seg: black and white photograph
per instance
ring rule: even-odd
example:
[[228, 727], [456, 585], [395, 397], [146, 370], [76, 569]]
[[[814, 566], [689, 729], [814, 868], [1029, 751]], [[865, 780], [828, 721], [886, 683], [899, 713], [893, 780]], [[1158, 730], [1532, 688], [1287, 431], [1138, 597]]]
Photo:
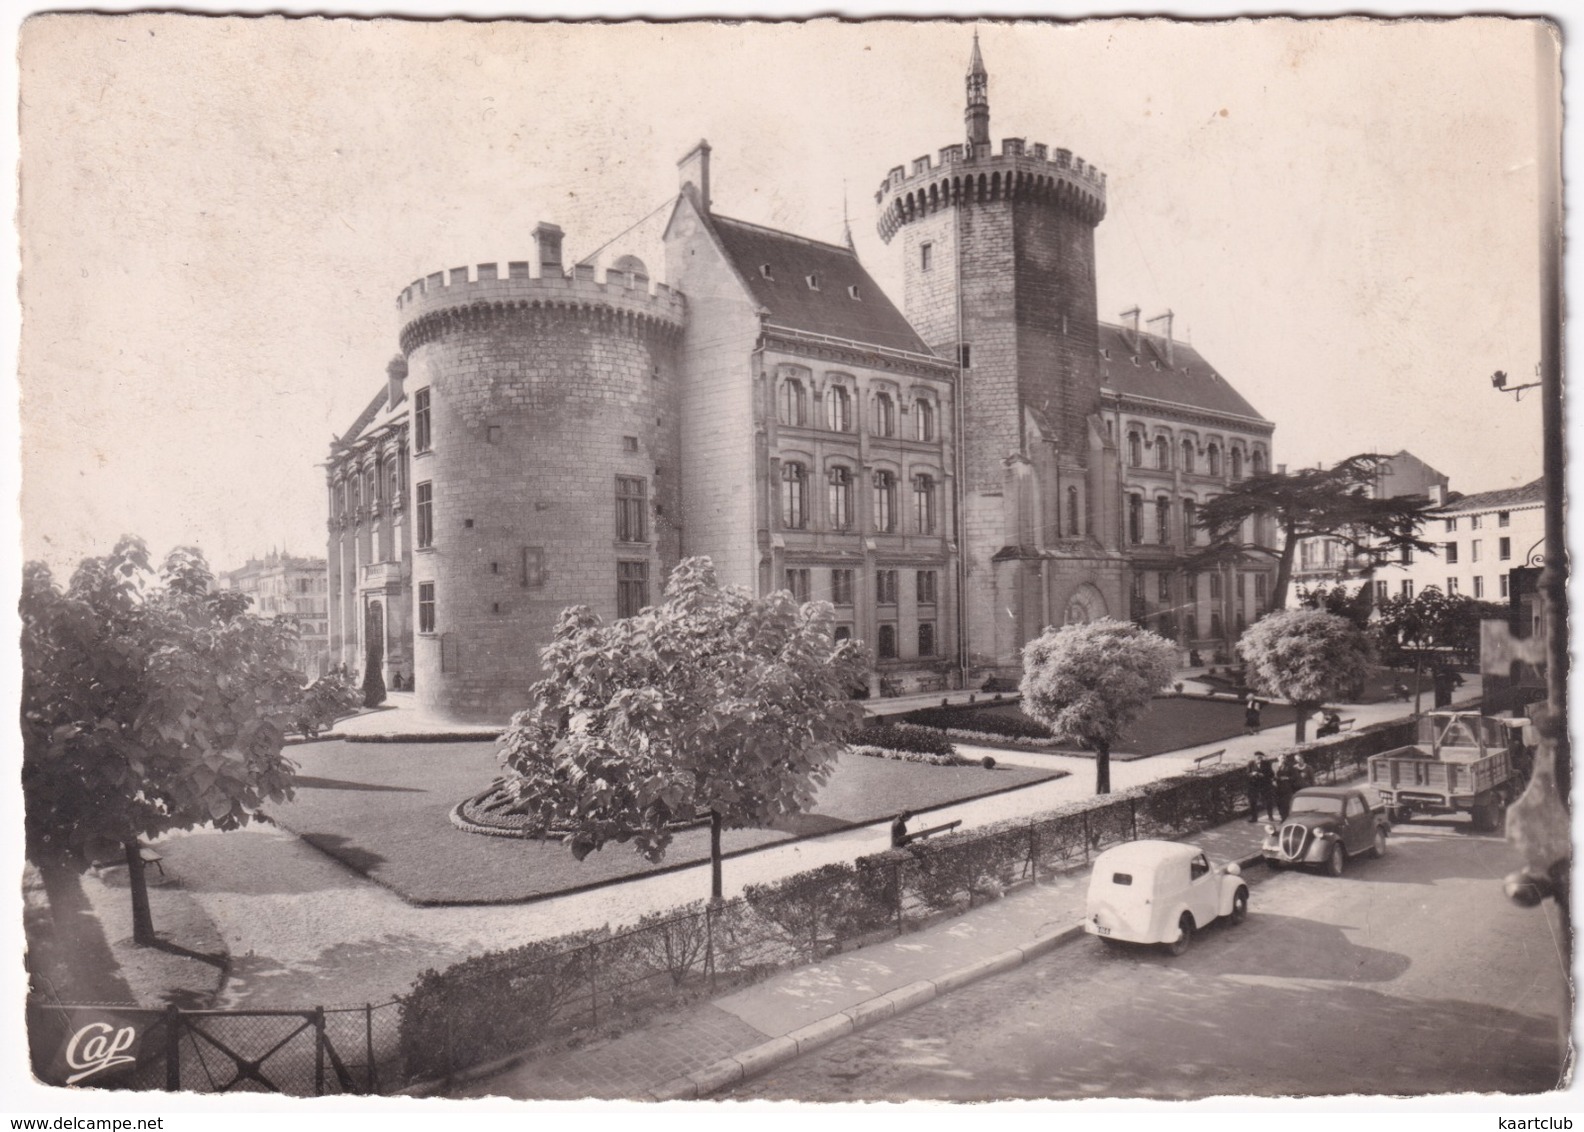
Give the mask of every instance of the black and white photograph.
[[20, 730], [5, 853], [21, 897], [10, 908], [5, 1088], [19, 1114], [453, 1118], [612, 1112], [854, 1119], [967, 1118], [966, 1102], [1037, 1102], [1052, 1113], [1267, 1116], [1364, 1112], [1478, 1125], [1575, 1113], [1563, 356], [1563, 24], [1540, 15], [1064, 19], [982, 15], [583, 19], [381, 13], [42, 12], [17, 21], [17, 526], [11, 530]]

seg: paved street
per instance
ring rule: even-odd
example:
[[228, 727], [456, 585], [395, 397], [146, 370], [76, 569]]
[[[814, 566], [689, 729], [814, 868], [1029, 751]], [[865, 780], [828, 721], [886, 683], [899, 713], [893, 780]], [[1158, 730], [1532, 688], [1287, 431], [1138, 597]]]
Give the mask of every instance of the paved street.
[[1186, 1098], [1221, 1095], [1417, 1094], [1451, 1092], [1526, 1093], [1554, 1088], [1559, 1070], [1560, 962], [1547, 915], [1514, 907], [1501, 893], [1500, 878], [1515, 865], [1513, 851], [1496, 837], [1472, 834], [1465, 823], [1451, 819], [1398, 826], [1384, 861], [1356, 860], [1341, 879], [1287, 872], [1259, 880], [1245, 925], [1207, 929], [1184, 958], [1132, 947], [1115, 953], [1086, 938], [1014, 971], [961, 989], [747, 1083], [729, 1095], [738, 1098], [829, 1100], [1127, 1097]]

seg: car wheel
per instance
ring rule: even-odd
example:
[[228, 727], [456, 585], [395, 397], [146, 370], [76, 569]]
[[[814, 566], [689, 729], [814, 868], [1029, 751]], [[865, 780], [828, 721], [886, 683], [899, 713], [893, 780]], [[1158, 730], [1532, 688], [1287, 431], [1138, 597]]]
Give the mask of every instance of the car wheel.
[[1192, 916], [1186, 912], [1179, 918], [1179, 934], [1176, 940], [1167, 945], [1170, 952], [1173, 956], [1181, 956], [1188, 950], [1192, 942], [1195, 928]]
[[1240, 924], [1246, 919], [1248, 912], [1249, 894], [1246, 888], [1240, 887], [1235, 894], [1230, 915], [1230, 920], [1234, 925]]
[[1372, 857], [1376, 859], [1383, 858], [1386, 852], [1387, 838], [1385, 830], [1378, 827], [1375, 831], [1373, 845], [1370, 852]]
[[1343, 875], [1345, 869], [1346, 855], [1344, 848], [1340, 843], [1335, 843], [1325, 862], [1325, 870], [1331, 877], [1339, 877]]
[[1501, 807], [1497, 805], [1482, 805], [1474, 807], [1471, 814], [1475, 828], [1484, 832], [1493, 832], [1500, 827]]

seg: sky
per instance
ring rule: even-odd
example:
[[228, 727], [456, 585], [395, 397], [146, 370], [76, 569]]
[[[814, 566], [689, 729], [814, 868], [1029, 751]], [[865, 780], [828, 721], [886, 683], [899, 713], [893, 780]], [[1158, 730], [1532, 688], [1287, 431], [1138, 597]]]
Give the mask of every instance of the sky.
[[[327, 447], [379, 389], [396, 346], [395, 295], [412, 280], [445, 267], [528, 258], [536, 222], [560, 224], [571, 258], [588, 254], [637, 224], [611, 251], [636, 250], [659, 278], [654, 215], [677, 191], [676, 162], [702, 137], [713, 145], [713, 197], [718, 213], [839, 242], [846, 210], [861, 259], [900, 304], [899, 253], [876, 234], [874, 193], [888, 169], [962, 140], [963, 81], [973, 25], [945, 21], [592, 25], [169, 16], [35, 16], [20, 35], [22, 552], [62, 572], [126, 532], [144, 535], [155, 552], [196, 543], [220, 569], [273, 549], [323, 555]], [[1408, 22], [1252, 20], [1198, 24], [1150, 20], [977, 24], [990, 80], [991, 134], [1068, 148], [1108, 174], [1108, 214], [1095, 233], [1101, 318], [1139, 304], [1147, 317], [1172, 308], [1177, 329], [1275, 425], [1274, 462], [1295, 466], [1408, 448], [1469, 493], [1522, 483], [1540, 474], [1540, 399], [1495, 395], [1492, 370], [1530, 381], [1538, 358], [1536, 39], [1532, 24], [1498, 18]]]

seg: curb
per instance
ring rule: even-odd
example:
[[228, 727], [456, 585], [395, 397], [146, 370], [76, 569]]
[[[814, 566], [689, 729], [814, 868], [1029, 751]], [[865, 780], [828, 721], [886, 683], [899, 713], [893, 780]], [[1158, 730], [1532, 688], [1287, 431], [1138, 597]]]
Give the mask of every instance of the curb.
[[[655, 1101], [702, 1100], [716, 1092], [759, 1075], [856, 1032], [903, 1013], [947, 993], [996, 974], [1007, 972], [1085, 935], [1081, 921], [1065, 929], [977, 961], [933, 979], [920, 980], [859, 1003], [776, 1038], [764, 1042], [658, 1086], [646, 1098]], [[1240, 858], [1235, 863], [1244, 871], [1264, 861], [1258, 851]]]

